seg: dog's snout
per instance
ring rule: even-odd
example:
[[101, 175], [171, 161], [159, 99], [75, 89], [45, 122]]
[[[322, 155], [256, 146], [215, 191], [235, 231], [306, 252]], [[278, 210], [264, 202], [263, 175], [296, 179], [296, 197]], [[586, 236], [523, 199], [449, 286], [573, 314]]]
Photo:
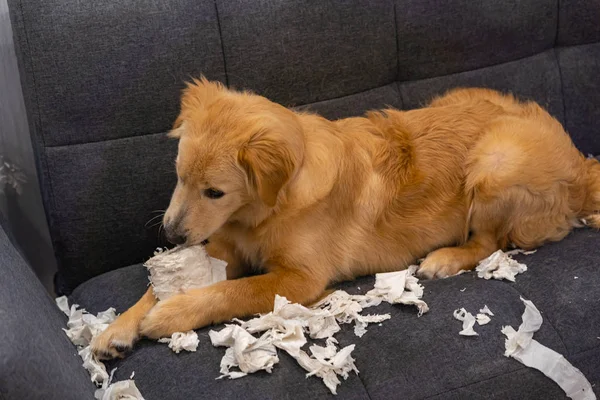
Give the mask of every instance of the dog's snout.
[[172, 223], [166, 223], [164, 229], [165, 227], [165, 235], [168, 241], [173, 244], [179, 245], [185, 243], [187, 239], [186, 234], [182, 231], [180, 225]]

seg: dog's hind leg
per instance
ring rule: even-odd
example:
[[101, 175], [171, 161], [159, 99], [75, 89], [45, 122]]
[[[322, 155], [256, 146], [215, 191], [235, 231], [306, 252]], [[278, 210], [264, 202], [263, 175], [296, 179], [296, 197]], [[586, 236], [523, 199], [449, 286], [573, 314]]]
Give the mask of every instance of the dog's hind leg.
[[[425, 277], [443, 277], [453, 275], [464, 269], [471, 269], [482, 259], [499, 249], [505, 249], [510, 242], [524, 249], [536, 248], [547, 241], [555, 241], [563, 239], [577, 223], [577, 215], [584, 205], [585, 193], [583, 159], [559, 124], [541, 110], [532, 107], [531, 113], [542, 113], [535, 118], [503, 117], [490, 125], [481, 139], [470, 152], [465, 170], [465, 192], [471, 194], [471, 207], [470, 218], [467, 224], [472, 236], [462, 246], [439, 249], [429, 254], [420, 266], [420, 274]], [[600, 205], [599, 190], [588, 189], [588, 201], [590, 212], [596, 205]], [[592, 215], [589, 224], [594, 224], [598, 221]], [[589, 182], [600, 182], [600, 180], [589, 179]]]
[[600, 162], [596, 159], [588, 159], [586, 162], [587, 177], [586, 184], [586, 200], [582, 211], [579, 217], [585, 220], [586, 225], [590, 226], [597, 229], [600, 229]]

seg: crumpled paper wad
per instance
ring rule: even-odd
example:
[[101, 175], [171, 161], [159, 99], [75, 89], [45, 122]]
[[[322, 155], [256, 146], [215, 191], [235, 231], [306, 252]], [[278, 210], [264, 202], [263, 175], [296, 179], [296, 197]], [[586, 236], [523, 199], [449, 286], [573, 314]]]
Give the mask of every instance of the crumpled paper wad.
[[158, 339], [158, 342], [163, 343], [168, 343], [168, 347], [178, 354], [182, 350], [190, 351], [191, 352], [195, 352], [199, 343], [198, 335], [195, 331], [191, 330], [187, 332], [174, 332], [170, 338], [162, 338]]
[[145, 400], [132, 379], [133, 373], [130, 379], [112, 383], [111, 384], [116, 367], [111, 372], [111, 373], [108, 379], [104, 381], [101, 388], [96, 390], [94, 396], [96, 400]]
[[199, 245], [192, 246], [178, 246], [169, 250], [157, 249], [154, 256], [144, 263], [150, 274], [150, 281], [153, 287], [153, 293], [160, 300], [164, 300], [174, 295], [190, 289], [200, 288], [226, 279], [226, 262], [208, 256], [203, 246]]
[[510, 257], [510, 255], [500, 250], [499, 250], [480, 262], [476, 269], [478, 277], [486, 279], [496, 279], [500, 280], [505, 279], [515, 283], [515, 276], [520, 273], [524, 272], [528, 269], [526, 265], [518, 262]]
[[[235, 379], [260, 370], [271, 372], [275, 364], [279, 362], [276, 347], [285, 351], [291, 356], [307, 371], [307, 376], [314, 375], [320, 377], [333, 394], [337, 394], [337, 387], [341, 382], [339, 378], [347, 379], [352, 371], [358, 374], [358, 370], [351, 355], [356, 345], [350, 345], [338, 350], [337, 340], [332, 336], [340, 330], [339, 324], [355, 323], [355, 334], [360, 337], [366, 333], [366, 328], [369, 323], [379, 323], [390, 318], [390, 314], [372, 315], [361, 315], [362, 309], [378, 305], [383, 301], [395, 304], [416, 305], [419, 315], [428, 311], [427, 304], [422, 300], [423, 288], [414, 275], [417, 266], [411, 266], [407, 270], [376, 275], [376, 282], [373, 290], [364, 295], [351, 295], [346, 292], [338, 290], [309, 308], [299, 304], [291, 303], [284, 297], [276, 296], [273, 311], [247, 321], [233, 320], [240, 325], [227, 325], [220, 331], [211, 331], [209, 335], [214, 346], [223, 346], [228, 347], [221, 362], [220, 375], [217, 379], [225, 377]], [[326, 339], [326, 346], [313, 345], [309, 347], [310, 354], [301, 349], [307, 342], [305, 332], [313, 339]], [[251, 333], [263, 333], [258, 339]], [[231, 370], [235, 366], [239, 371]]]
[[78, 305], [74, 304], [69, 307], [67, 296], [62, 296], [55, 299], [58, 308], [69, 318], [67, 324], [67, 329], [63, 329], [73, 344], [77, 346], [79, 355], [83, 361], [83, 366], [90, 374], [91, 380], [97, 385], [101, 385], [101, 389], [98, 389], [95, 394], [96, 399], [105, 400], [115, 400], [119, 399], [128, 400], [144, 400], [133, 380], [122, 381], [110, 384], [114, 369], [109, 377], [104, 364], [97, 359], [91, 351], [90, 344], [94, 337], [103, 332], [116, 317], [115, 308], [110, 308], [105, 311], [99, 313], [95, 316], [89, 313], [84, 309], [78, 309]]
[[522, 317], [522, 322], [516, 332], [512, 326], [504, 326], [501, 331], [507, 338], [505, 342], [505, 356], [513, 358], [525, 365], [539, 370], [558, 384], [568, 397], [574, 400], [595, 400], [596, 397], [589, 382], [581, 372], [571, 364], [560, 354], [550, 349], [533, 339], [534, 332], [538, 331], [543, 321], [541, 314], [532, 302], [521, 298], [526, 307]]

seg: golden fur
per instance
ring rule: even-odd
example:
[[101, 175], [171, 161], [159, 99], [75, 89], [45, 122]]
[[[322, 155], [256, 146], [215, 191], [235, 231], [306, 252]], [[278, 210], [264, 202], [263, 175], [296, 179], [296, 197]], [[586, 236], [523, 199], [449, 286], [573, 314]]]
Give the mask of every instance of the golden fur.
[[[512, 243], [527, 250], [564, 237], [584, 217], [593, 227], [600, 227], [600, 165], [596, 160], [586, 159], [575, 147], [561, 125], [536, 103], [518, 101], [514, 97], [483, 89], [456, 89], [432, 101], [427, 107], [410, 111], [386, 110], [368, 113], [363, 117], [330, 121], [314, 114], [294, 112], [257, 95], [225, 89], [221, 85], [202, 79], [190, 84], [183, 94], [181, 113], [170, 136], [180, 139], [177, 166], [179, 180], [164, 219], [166, 230], [196, 244], [208, 239], [207, 252], [228, 262], [228, 280], [157, 303], [150, 292], [94, 342], [95, 353], [107, 357], [117, 356], [140, 335], [155, 338], [273, 309], [274, 294], [285, 296], [291, 301], [308, 304], [318, 299], [333, 282], [370, 274], [401, 269], [425, 256], [418, 273], [424, 278], [445, 277], [474, 267], [479, 260]], [[205, 192], [211, 187], [226, 193], [221, 199], [210, 199]], [[245, 277], [254, 267], [264, 274]]]

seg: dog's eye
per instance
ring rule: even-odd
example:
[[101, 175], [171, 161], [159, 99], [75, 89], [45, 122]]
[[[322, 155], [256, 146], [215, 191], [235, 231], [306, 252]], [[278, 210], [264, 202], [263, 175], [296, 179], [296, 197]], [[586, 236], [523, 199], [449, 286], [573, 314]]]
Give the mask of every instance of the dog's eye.
[[204, 194], [209, 198], [214, 199], [218, 199], [224, 196], [224, 192], [214, 188], [209, 188], [204, 191]]

